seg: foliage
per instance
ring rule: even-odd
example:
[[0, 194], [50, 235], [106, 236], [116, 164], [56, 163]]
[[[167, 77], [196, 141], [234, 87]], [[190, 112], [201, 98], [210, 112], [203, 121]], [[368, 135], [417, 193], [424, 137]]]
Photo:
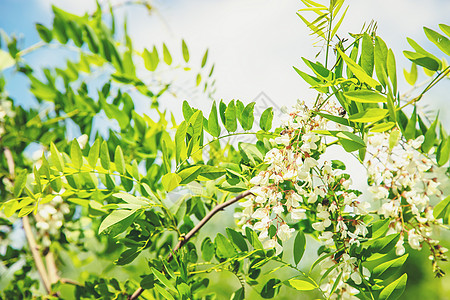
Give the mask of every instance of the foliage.
[[[29, 80], [31, 92], [38, 102], [38, 109], [24, 109], [8, 96], [3, 78], [0, 85], [1, 99], [1, 197], [2, 242], [14, 239], [14, 225], [21, 219], [29, 247], [15, 248], [8, 245], [2, 255], [2, 265], [11, 270], [23, 265], [1, 292], [1, 298], [60, 297], [122, 299], [212, 299], [209, 275], [212, 271], [227, 271], [235, 276], [240, 284], [231, 299], [245, 299], [251, 286], [264, 298], [274, 298], [284, 287], [299, 293], [314, 291], [322, 298], [398, 299], [405, 289], [408, 275], [399, 273], [408, 258], [405, 240], [413, 249], [430, 248], [433, 271], [438, 278], [445, 275], [438, 263], [446, 260], [445, 249], [432, 236], [433, 228], [448, 225], [450, 210], [449, 197], [442, 188], [449, 175], [450, 139], [437, 117], [433, 121], [420, 114], [419, 102], [426, 92], [450, 73], [450, 67], [410, 39], [409, 43], [414, 50], [403, 53], [412, 63], [411, 72], [404, 71], [405, 79], [412, 85], [416, 83], [418, 66], [426, 70], [431, 78], [427, 86], [416, 95], [400, 96], [394, 53], [376, 33], [374, 24], [347, 40], [338, 38], [337, 33], [347, 11], [340, 12], [345, 1], [333, 1], [327, 6], [308, 0], [302, 0], [306, 7], [299, 10], [299, 16], [325, 44], [324, 63], [302, 58], [308, 70], [294, 69], [318, 94], [312, 106], [300, 101], [291, 109], [285, 109], [286, 116], [281, 125], [273, 123], [273, 108], [268, 108], [258, 117], [254, 110], [255, 103], [212, 101], [209, 114], [191, 106], [187, 100], [182, 103], [182, 122], [158, 108], [160, 97], [173, 91], [175, 82], [154, 80], [163, 63], [169, 71], [180, 70], [192, 74], [193, 67], [187, 43], [181, 40], [181, 61], [164, 45], [141, 51], [134, 49], [125, 25], [120, 39], [112, 7], [107, 18], [101, 6], [91, 15], [77, 16], [54, 7], [53, 26], [35, 25], [42, 41], [32, 49], [19, 50], [16, 38], [3, 37], [6, 44], [0, 52], [0, 69], [14, 68]], [[364, 198], [361, 191], [353, 189], [350, 175], [345, 172], [347, 162], [327, 159], [326, 149], [336, 147], [350, 153], [367, 168], [367, 177], [373, 203]], [[27, 64], [25, 53], [49, 46], [74, 50], [65, 68], [51, 67], [38, 70]], [[220, 211], [238, 202], [235, 214], [239, 226], [199, 239], [198, 232]], [[213, 64], [209, 63], [207, 49], [192, 80], [211, 99], [214, 93]], [[450, 26], [440, 24], [441, 33], [425, 27], [425, 35], [445, 54], [450, 55]], [[300, 268], [309, 237], [322, 242], [317, 259], [307, 272]], [[70, 280], [64, 271], [69, 267], [81, 270], [93, 261], [107, 265], [106, 272], [78, 272]], [[229, 144], [227, 137], [253, 134], [256, 142]], [[136, 112], [135, 100], [141, 96], [148, 102], [151, 114]], [[76, 124], [81, 136], [68, 140], [69, 124]], [[108, 120], [109, 132], [102, 132], [97, 124], [104, 115]], [[29, 155], [31, 145], [40, 147], [40, 155]], [[289, 277], [283, 278], [277, 275], [283, 269], [291, 269]], [[292, 249], [283, 245], [295, 234]], [[305, 15], [308, 11], [318, 15], [312, 22]], [[32, 275], [38, 271], [40, 282]]]

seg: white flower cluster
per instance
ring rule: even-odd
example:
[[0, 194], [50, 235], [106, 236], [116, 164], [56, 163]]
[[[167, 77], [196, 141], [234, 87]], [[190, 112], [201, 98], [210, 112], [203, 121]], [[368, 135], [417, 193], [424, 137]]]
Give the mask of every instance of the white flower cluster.
[[[297, 221], [307, 218], [313, 221], [312, 227], [322, 234], [318, 237], [327, 247], [334, 247], [337, 240], [347, 251], [352, 244], [359, 245], [359, 240], [368, 234], [367, 226], [361, 218], [368, 213], [369, 203], [359, 201], [358, 196], [354, 192], [349, 190], [351, 180], [332, 167], [332, 162], [319, 160], [320, 155], [326, 147], [315, 130], [332, 129], [328, 127], [328, 120], [308, 109], [305, 104], [299, 102], [291, 111], [287, 112], [288, 117], [283, 123], [283, 130], [280, 136], [274, 140], [278, 146], [266, 153], [264, 160], [268, 167], [249, 181], [255, 186], [251, 190], [253, 195], [240, 204], [244, 210], [234, 215], [239, 219], [239, 225], [252, 228], [258, 235], [265, 249], [275, 248], [277, 256], [282, 250], [282, 243], [291, 237], [294, 230], [285, 222], [285, 216], [289, 213], [291, 221]], [[357, 268], [356, 259], [344, 252], [343, 259], [339, 263], [339, 272], [331, 272], [328, 276], [329, 282], [336, 281], [338, 276], [343, 269], [347, 270], [337, 292], [344, 294], [348, 292], [353, 296], [356, 292], [344, 283], [349, 277], [356, 277], [355, 273]], [[327, 103], [321, 108], [329, 114], [338, 115], [339, 108], [332, 103]], [[325, 290], [331, 293], [331, 288], [325, 283]], [[337, 127], [333, 122], [332, 126]]]
[[[352, 257], [345, 252], [339, 259], [338, 261], [329, 256], [322, 260], [320, 264], [321, 270], [321, 276], [332, 268], [332, 271], [328, 275], [327, 280], [321, 287], [321, 289], [325, 294], [330, 296], [329, 299], [355, 299], [353, 300], [360, 299], [356, 296], [360, 291], [346, 283], [350, 278], [358, 285], [362, 283], [361, 275], [356, 264], [356, 258]], [[370, 276], [370, 272], [366, 267], [362, 267], [363, 275], [367, 280]], [[336, 289], [339, 292], [331, 294], [333, 287], [336, 283], [336, 279], [341, 275], [341, 280], [337, 282]]]
[[4, 124], [6, 117], [12, 118], [15, 116], [15, 112], [12, 109], [12, 102], [10, 101], [4, 100], [0, 100], [0, 138], [5, 132]]
[[[367, 149], [368, 157], [365, 162], [368, 172], [370, 190], [373, 194], [374, 199], [380, 201], [379, 215], [391, 219], [389, 233], [401, 233], [401, 238], [396, 246], [396, 255], [403, 255], [405, 251], [404, 245], [404, 237], [406, 237], [411, 248], [420, 250], [424, 241], [433, 245], [437, 245], [437, 241], [430, 239], [432, 229], [431, 225], [437, 222], [433, 216], [433, 209], [430, 205], [430, 197], [443, 197], [440, 188], [440, 178], [444, 175], [443, 171], [434, 164], [432, 160], [420, 153], [417, 149], [421, 147], [424, 140], [423, 136], [404, 142], [398, 138], [399, 132], [395, 130], [390, 133], [376, 133], [369, 137], [367, 143]], [[406, 219], [406, 213], [413, 216]]]
[[50, 246], [51, 240], [51, 236], [55, 237], [59, 236], [59, 233], [64, 221], [64, 215], [69, 213], [70, 209], [68, 204], [63, 202], [62, 196], [58, 195], [53, 198], [51, 202], [39, 205], [39, 208], [36, 217], [36, 226], [39, 230], [39, 234], [42, 239], [42, 244], [47, 247]]

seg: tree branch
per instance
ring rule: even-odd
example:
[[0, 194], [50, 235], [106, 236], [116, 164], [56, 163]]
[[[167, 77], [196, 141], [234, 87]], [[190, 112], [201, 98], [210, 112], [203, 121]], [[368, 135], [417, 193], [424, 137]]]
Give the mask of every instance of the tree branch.
[[[42, 281], [47, 294], [51, 294], [51, 285], [41, 256], [39, 252], [38, 247], [34, 238], [32, 230], [30, 224], [28, 216], [23, 216], [22, 221], [24, 230], [36, 267]], [[15, 170], [14, 172], [15, 166], [13, 156], [9, 148], [5, 147], [4, 150], [4, 155], [6, 159], [10, 175], [13, 181], [15, 174]]]
[[23, 227], [35, 264], [38, 272], [44, 285], [45, 291], [46, 289], [47, 294], [51, 294], [51, 286], [45, 267], [36, 242], [33, 235], [28, 216], [24, 216], [22, 219]]
[[[194, 236], [212, 217], [220, 211], [233, 204], [241, 199], [246, 197], [252, 194], [249, 190], [232, 199], [225, 202], [214, 207], [195, 227], [184, 236], [180, 237], [179, 241], [173, 250], [168, 256], [167, 261], [170, 262], [173, 258], [174, 254]], [[144, 290], [141, 286], [127, 299], [132, 300], [137, 299], [141, 295]]]

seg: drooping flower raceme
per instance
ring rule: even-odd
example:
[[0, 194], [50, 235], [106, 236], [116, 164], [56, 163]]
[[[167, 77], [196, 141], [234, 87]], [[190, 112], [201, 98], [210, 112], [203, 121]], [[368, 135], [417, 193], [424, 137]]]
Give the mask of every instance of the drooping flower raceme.
[[[274, 141], [275, 147], [266, 153], [264, 160], [267, 167], [249, 181], [254, 185], [251, 189], [253, 196], [241, 203], [242, 210], [235, 215], [243, 227], [250, 227], [255, 231], [266, 249], [275, 248], [277, 256], [283, 249], [282, 244], [292, 236], [294, 230], [289, 223], [305, 219], [311, 220], [313, 229], [320, 233], [318, 237], [327, 247], [344, 249], [344, 254], [331, 258], [333, 265], [337, 264], [336, 271], [329, 274], [323, 286], [323, 292], [330, 294], [334, 283], [341, 271], [345, 270], [345, 275], [337, 290], [338, 294], [351, 296], [358, 293], [358, 289], [352, 289], [344, 282], [350, 278], [355, 281], [361, 280], [355, 258], [348, 254], [350, 245], [358, 245], [368, 232], [367, 227], [363, 219], [368, 212], [368, 203], [360, 200], [358, 191], [349, 190], [351, 183], [350, 177], [334, 166], [333, 162], [319, 158], [326, 148], [325, 140], [315, 131], [321, 130], [336, 129], [335, 125], [308, 108], [304, 103], [299, 102], [292, 110], [286, 111], [287, 117], [282, 124], [283, 131]], [[330, 101], [322, 105], [322, 110], [329, 114], [338, 115], [339, 106]]]
[[424, 141], [424, 135], [412, 140], [406, 141], [399, 139], [399, 132], [395, 130], [390, 133], [377, 133], [370, 136], [367, 142], [367, 158], [365, 162], [368, 172], [369, 185], [374, 199], [379, 201], [380, 205], [378, 212], [380, 216], [390, 219], [389, 230], [388, 234], [399, 233], [401, 237], [396, 246], [396, 254], [401, 255], [405, 252], [404, 241], [405, 238], [412, 249], [420, 250], [424, 243], [428, 245], [432, 253], [430, 257], [433, 263], [434, 270], [438, 276], [441, 272], [437, 265], [437, 261], [446, 259], [444, 253], [446, 249], [440, 246], [437, 241], [430, 237], [433, 225], [439, 224], [433, 215], [433, 207], [429, 204], [432, 198], [441, 199], [443, 194], [441, 188], [441, 182], [446, 181], [445, 171], [434, 163], [432, 159], [424, 155], [418, 150]]

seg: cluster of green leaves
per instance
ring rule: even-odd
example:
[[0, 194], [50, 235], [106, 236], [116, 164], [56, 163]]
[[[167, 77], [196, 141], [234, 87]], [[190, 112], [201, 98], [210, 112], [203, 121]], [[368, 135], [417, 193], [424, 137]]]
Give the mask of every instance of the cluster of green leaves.
[[[437, 75], [427, 88], [418, 96], [411, 99], [404, 99], [400, 97], [397, 87], [397, 74], [395, 58], [392, 50], [388, 48], [383, 40], [373, 32], [366, 32], [352, 35], [353, 40], [348, 47], [341, 43], [336, 45], [336, 58], [334, 66], [328, 69], [319, 62], [313, 62], [307, 59], [302, 58], [306, 65], [315, 75], [308, 74], [296, 68], [296, 72], [313, 88], [325, 95], [325, 102], [334, 95], [344, 109], [349, 118], [334, 116], [325, 113], [317, 112], [322, 116], [332, 121], [350, 127], [359, 138], [344, 132], [320, 132], [320, 133], [337, 137], [345, 150], [351, 152], [359, 149], [359, 157], [364, 160], [365, 150], [364, 137], [371, 132], [379, 132], [392, 131], [394, 135], [398, 134], [392, 128], [398, 128], [405, 140], [414, 139], [421, 135], [425, 135], [425, 141], [422, 146], [422, 152], [427, 153], [434, 148], [438, 165], [443, 166], [449, 159], [449, 147], [448, 136], [438, 118], [430, 122], [419, 115], [415, 107], [412, 114], [408, 117], [403, 108], [409, 104], [414, 104], [439, 80], [448, 73], [448, 68]], [[436, 66], [428, 65], [429, 70], [439, 71], [438, 60], [432, 60], [430, 55], [426, 57], [435, 62]], [[348, 49], [351, 54], [345, 54]], [[427, 30], [429, 36], [431, 31]], [[403, 100], [406, 104], [402, 105]], [[350, 145], [347, 140], [351, 141]]]
[[[79, 253], [87, 252], [98, 259], [115, 260], [117, 266], [130, 264], [144, 249], [156, 256], [167, 254], [172, 247], [173, 236], [166, 231], [186, 232], [193, 227], [192, 221], [183, 220], [186, 204], [177, 216], [160, 202], [158, 191], [162, 189], [161, 176], [170, 171], [159, 160], [172, 152], [173, 142], [170, 137], [170, 125], [165, 114], [158, 109], [158, 100], [164, 94], [171, 91], [172, 82], [148, 83], [138, 77], [136, 70], [141, 64], [151, 72], [158, 72], [160, 57], [169, 69], [191, 71], [189, 52], [186, 43], [182, 40], [183, 63], [177, 63], [164, 43], [161, 57], [154, 46], [151, 52], [145, 49], [142, 54], [134, 50], [125, 25], [124, 32], [124, 43], [120, 43], [115, 27], [115, 17], [111, 9], [111, 17], [102, 14], [103, 7], [99, 7], [93, 15], [77, 16], [53, 7], [54, 16], [52, 28], [39, 24], [35, 25], [43, 42], [29, 49], [20, 50], [16, 39], [3, 36], [8, 49], [0, 51], [1, 70], [14, 66], [30, 79], [30, 92], [37, 98], [38, 110], [12, 106], [14, 118], [6, 117], [4, 124], [5, 131], [0, 142], [2, 147], [11, 150], [15, 167], [15, 176], [9, 174], [9, 164], [5, 156], [1, 155], [1, 209], [11, 221], [37, 211], [39, 206], [49, 202], [59, 193], [70, 206], [70, 213], [65, 215], [65, 221], [59, 236], [53, 236], [51, 247], [58, 255], [68, 255], [73, 261], [65, 265], [77, 264]], [[104, 275], [93, 270], [84, 285], [78, 285], [75, 294], [79, 297], [110, 297], [113, 289], [124, 298], [138, 287], [138, 273], [126, 274], [132, 279], [124, 285], [98, 279]], [[58, 48], [75, 50], [76, 55], [71, 55], [65, 68], [56, 67], [42, 68], [44, 78], [26, 62], [26, 54], [48, 44]], [[135, 89], [153, 102], [157, 118], [153, 119], [146, 115], [136, 113], [133, 99], [136, 95], [129, 89]], [[207, 50], [199, 67], [207, 74], [202, 82], [200, 72], [196, 78], [196, 85], [204, 83], [203, 91], [212, 94], [214, 83], [212, 76], [215, 65], [209, 67]], [[31, 257], [25, 247], [19, 250], [10, 247], [6, 254], [12, 268], [23, 263], [23, 259]], [[80, 132], [88, 135], [87, 147], [82, 148], [77, 140], [67, 141], [69, 120]], [[103, 113], [113, 122], [119, 125], [120, 131], [111, 130], [102, 138], [97, 130]], [[33, 167], [34, 162], [25, 151], [31, 144], [38, 144], [44, 151], [39, 167]], [[199, 196], [185, 202], [192, 204], [199, 219], [214, 202], [214, 198], [206, 205]], [[27, 286], [15, 291], [25, 296], [37, 293], [39, 282], [22, 280]], [[0, 88], [3, 101], [13, 102], [5, 90], [5, 82], [2, 77]], [[113, 238], [124, 231], [129, 234], [118, 245]], [[95, 243], [105, 243], [104, 251], [91, 247]], [[93, 238], [83, 231], [93, 229], [97, 232]], [[96, 72], [103, 72], [106, 76], [94, 80]], [[58, 284], [53, 291], [65, 290], [64, 284]], [[39, 110], [48, 106], [52, 102], [51, 109]], [[5, 293], [16, 288], [4, 288]], [[113, 20], [110, 26], [104, 19]], [[12, 191], [7, 185], [14, 183]], [[172, 126], [177, 127], [172, 116]], [[86, 228], [86, 217], [90, 219]], [[162, 235], [166, 240], [160, 243]], [[50, 249], [42, 248], [43, 253]], [[191, 209], [188, 203], [188, 215]]]
[[[301, 0], [306, 7], [299, 10], [297, 14], [305, 24], [311, 31], [311, 35], [314, 35], [321, 40], [325, 42], [328, 46], [330, 41], [336, 34], [345, 17], [348, 7], [342, 13], [339, 18], [338, 17], [345, 0], [334, 0], [330, 1], [329, 6], [325, 5], [309, 0]], [[315, 16], [312, 21], [308, 21], [305, 16], [305, 12], [313, 12]], [[337, 22], [335, 22], [337, 18]]]
[[[265, 153], [274, 146], [267, 139], [274, 136], [269, 131], [272, 126], [273, 115], [272, 108], [267, 108], [262, 114], [259, 121], [260, 130], [256, 132], [249, 132], [253, 128], [255, 120], [254, 113], [255, 102], [245, 105], [239, 100], [233, 100], [226, 104], [221, 100], [217, 111], [217, 106], [214, 101], [208, 118], [204, 117], [202, 111], [189, 106], [188, 102], [184, 100], [182, 108], [184, 119], [179, 125], [175, 134], [174, 144], [175, 150], [175, 172], [164, 175], [162, 180], [166, 191], [171, 191], [179, 185], [186, 184], [194, 180], [213, 180], [226, 175], [220, 187], [223, 191], [236, 192], [245, 191], [247, 187], [246, 175], [253, 173], [253, 169], [262, 163]], [[239, 155], [232, 161], [217, 160], [218, 153], [216, 153], [220, 146], [219, 140], [228, 137], [243, 134], [255, 134], [259, 141], [256, 145], [249, 143], [238, 143]], [[205, 165], [203, 157], [203, 150], [205, 146], [210, 146], [210, 156]], [[213, 138], [205, 144], [204, 140], [207, 134]], [[164, 162], [170, 167], [169, 157], [165, 157]], [[238, 132], [238, 121], [244, 132]], [[221, 129], [219, 118], [225, 130]], [[232, 146], [227, 145], [231, 151]]]

